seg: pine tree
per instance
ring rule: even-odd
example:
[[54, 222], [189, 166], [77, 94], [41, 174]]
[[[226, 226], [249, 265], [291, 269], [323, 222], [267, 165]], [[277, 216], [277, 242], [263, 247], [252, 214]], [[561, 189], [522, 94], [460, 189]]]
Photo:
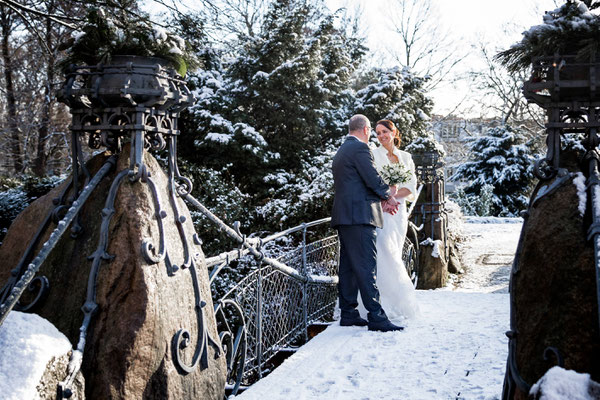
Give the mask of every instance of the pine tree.
[[[231, 91], [233, 104], [239, 112], [238, 117], [259, 130], [272, 152], [279, 154], [280, 158], [271, 163], [271, 167], [293, 170], [301, 167], [300, 153], [314, 156], [329, 138], [338, 137], [345, 133], [339, 129], [340, 112], [349, 98], [346, 92], [356, 61], [356, 57], [361, 57], [360, 46], [348, 41], [343, 31], [335, 27], [332, 15], [314, 15], [307, 2], [299, 0], [275, 0], [267, 14], [261, 34], [253, 38], [246, 38], [244, 49], [228, 70], [228, 78], [238, 86]], [[348, 118], [345, 114], [342, 121]]]
[[[304, 207], [278, 207], [284, 204], [307, 204], [306, 193], [323, 194], [322, 183], [314, 184], [314, 180], [324, 177], [328, 171], [332, 144], [345, 135], [347, 130], [347, 120], [351, 115], [354, 95], [349, 86], [357, 64], [366, 51], [360, 40], [347, 33], [336, 17], [326, 13], [317, 13], [302, 0], [275, 0], [264, 19], [264, 25], [257, 35], [240, 38], [239, 54], [227, 63], [221, 63], [219, 57], [211, 57], [204, 69], [194, 74], [190, 79], [198, 100], [187, 117], [182, 117], [181, 156], [187, 160], [219, 172], [220, 176], [229, 178], [241, 192], [249, 195], [248, 209], [258, 208], [255, 220], [270, 220], [262, 215], [269, 210], [278, 213], [284, 212], [286, 224], [322, 216], [329, 208], [329, 195], [323, 195], [320, 201], [325, 205], [314, 210]], [[317, 185], [319, 190], [302, 189]]]
[[417, 137], [425, 135], [428, 126], [433, 104], [431, 99], [426, 95], [424, 87], [427, 80], [414, 74], [407, 68], [394, 67], [390, 69], [376, 69], [368, 73], [364, 78], [372, 80], [369, 84], [357, 92], [357, 102], [354, 111], [365, 115], [373, 122], [382, 119], [390, 119], [395, 123], [402, 135], [403, 146], [408, 144]]
[[516, 216], [522, 210], [526, 208], [533, 177], [532, 172], [532, 157], [528, 148], [525, 144], [525, 136], [519, 129], [505, 125], [490, 129], [487, 134], [474, 139], [470, 145], [471, 161], [464, 164], [459, 167], [453, 178], [463, 179], [469, 182], [464, 189], [467, 196], [480, 196], [485, 184], [494, 186], [491, 208], [491, 215], [507, 215]]

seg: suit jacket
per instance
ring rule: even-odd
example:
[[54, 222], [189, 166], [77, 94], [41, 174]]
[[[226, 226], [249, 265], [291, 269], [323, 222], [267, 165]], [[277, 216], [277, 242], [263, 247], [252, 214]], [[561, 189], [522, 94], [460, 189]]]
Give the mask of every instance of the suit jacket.
[[349, 136], [338, 150], [333, 160], [334, 191], [335, 191], [331, 223], [334, 228], [339, 225], [371, 225], [381, 228], [383, 224], [383, 212], [380, 201], [386, 199], [390, 196], [390, 189], [378, 173], [374, 165], [374, 159], [368, 145], [353, 137]]

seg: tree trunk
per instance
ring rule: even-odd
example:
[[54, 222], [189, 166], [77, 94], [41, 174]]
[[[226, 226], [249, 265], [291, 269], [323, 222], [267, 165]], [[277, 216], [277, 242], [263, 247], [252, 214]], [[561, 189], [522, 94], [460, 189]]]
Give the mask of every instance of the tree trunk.
[[[46, 172], [48, 154], [47, 153], [47, 143], [49, 139], [50, 129], [52, 98], [51, 100], [52, 93], [51, 89], [54, 78], [55, 57], [53, 52], [52, 39], [52, 27], [51, 20], [47, 17], [45, 28], [45, 36], [46, 48], [50, 50], [47, 60], [46, 69], [46, 78], [43, 103], [42, 109], [41, 122], [38, 132], [37, 149], [33, 169], [34, 174], [40, 177], [44, 176]], [[52, 14], [54, 10], [53, 2], [50, 2], [47, 13]]]
[[13, 162], [14, 169], [16, 174], [22, 173], [24, 169], [24, 156], [21, 145], [21, 140], [17, 123], [17, 116], [16, 101], [13, 82], [13, 66], [9, 49], [9, 42], [13, 21], [11, 17], [10, 12], [6, 7], [0, 7], [0, 23], [2, 32], [1, 45], [2, 58], [4, 66], [4, 75], [6, 87], [6, 99], [7, 103], [8, 119], [7, 123], [9, 132]]

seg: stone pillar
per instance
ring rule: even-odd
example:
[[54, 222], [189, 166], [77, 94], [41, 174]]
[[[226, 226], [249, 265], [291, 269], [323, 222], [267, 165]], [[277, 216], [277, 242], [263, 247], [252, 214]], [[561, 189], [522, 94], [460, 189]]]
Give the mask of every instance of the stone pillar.
[[437, 155], [414, 155], [419, 182], [423, 184], [423, 188], [413, 212], [413, 219], [418, 227], [421, 223], [423, 227], [419, 235], [422, 240], [420, 244], [420, 259], [418, 289], [433, 289], [445, 286], [448, 276], [448, 257], [446, 232], [447, 228], [447, 217], [444, 207], [444, 178], [442, 169], [440, 168], [442, 164]]
[[[193, 241], [195, 234], [188, 208], [178, 196], [174, 197], [183, 220], [183, 233], [178, 230], [169, 193], [169, 180], [152, 155], [146, 152], [143, 157], [144, 163], [155, 185], [160, 206], [157, 210], [151, 186], [141, 181], [131, 182], [125, 177], [116, 193], [114, 212], [108, 227], [108, 248], [97, 275], [96, 300], [98, 308], [89, 326], [81, 370], [85, 378], [87, 399], [223, 399], [226, 373], [225, 355], [216, 358], [218, 352], [206, 339], [219, 340], [203, 252], [199, 244]], [[125, 149], [120, 154], [116, 169], [101, 182], [81, 211], [82, 231], [76, 240], [64, 235], [41, 267], [39, 274], [48, 277], [50, 288], [47, 298], [36, 312], [51, 322], [77, 346], [84, 316], [81, 309], [85, 302], [92, 261], [88, 258], [97, 251], [103, 215], [107, 213], [105, 200], [117, 172], [129, 169], [129, 152]], [[52, 201], [60, 191], [60, 187], [33, 203], [14, 221], [0, 249], [0, 257], [3, 261], [0, 271], [0, 282], [5, 282], [47, 213], [54, 208]], [[189, 346], [181, 351], [185, 363], [190, 363], [198, 346], [207, 352], [208, 368], [198, 366], [189, 373], [174, 364], [174, 337], [181, 328], [190, 333]], [[143, 255], [143, 245], [149, 243], [159, 252], [161, 234], [157, 216], [161, 210], [165, 213], [162, 219], [166, 257], [157, 263], [149, 262]], [[185, 264], [183, 234], [190, 239], [188, 251], [195, 268], [173, 268]], [[100, 153], [87, 164], [92, 175], [100, 167], [107, 156]], [[204, 328], [208, 336], [204, 341], [198, 339]], [[196, 303], [201, 305], [202, 318], [198, 318]], [[195, 293], [194, 280], [200, 292]]]
[[[519, 376], [529, 385], [535, 383], [552, 367], [560, 363], [556, 355], [563, 359], [565, 369], [589, 373], [594, 381], [600, 381], [600, 348], [593, 247], [586, 237], [586, 232], [590, 222], [587, 213], [584, 217], [580, 211], [580, 198], [577, 187], [573, 181], [576, 176], [564, 170], [563, 175], [538, 184], [532, 195], [534, 202], [528, 211], [522, 231], [511, 278], [511, 317], [513, 354], [509, 357], [509, 366], [512, 358], [516, 369], [508, 372], [515, 376]], [[529, 395], [514, 385], [512, 392], [505, 388], [504, 399], [527, 399]]]

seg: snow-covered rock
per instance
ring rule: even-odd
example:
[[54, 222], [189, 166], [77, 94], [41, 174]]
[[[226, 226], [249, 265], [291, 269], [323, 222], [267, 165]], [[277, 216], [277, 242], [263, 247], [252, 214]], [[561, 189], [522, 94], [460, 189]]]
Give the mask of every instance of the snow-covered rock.
[[595, 400], [600, 399], [600, 385], [590, 379], [590, 375], [586, 373], [577, 373], [576, 371], [568, 370], [555, 366], [546, 372], [546, 374], [536, 383], [531, 387], [530, 394], [536, 400], [562, 400], [566, 399], [573, 400]]
[[[64, 379], [71, 345], [67, 338], [53, 325], [45, 319], [37, 315], [12, 311], [0, 328], [0, 391], [2, 398], [8, 400], [39, 399], [53, 399], [56, 395], [56, 388], [60, 379]], [[78, 381], [82, 385], [82, 378]]]
[[[555, 348], [567, 367], [576, 371], [590, 373], [593, 379], [598, 379], [600, 346], [598, 339], [598, 318], [594, 250], [586, 235], [590, 223], [581, 215], [580, 188], [572, 181], [578, 171], [577, 159], [561, 154], [561, 163], [568, 167], [570, 174], [559, 173], [552, 180], [540, 181], [532, 195], [535, 202], [528, 208], [515, 259], [513, 269], [519, 272], [511, 274], [511, 291], [513, 298], [512, 316], [515, 320], [511, 329], [518, 332], [517, 344], [514, 355], [520, 375], [527, 382], [532, 383], [539, 380], [548, 370], [549, 362], [542, 357], [549, 347]], [[563, 399], [579, 399], [583, 397], [564, 396]], [[550, 400], [558, 397], [541, 397]], [[551, 357], [550, 365], [555, 364]]]

